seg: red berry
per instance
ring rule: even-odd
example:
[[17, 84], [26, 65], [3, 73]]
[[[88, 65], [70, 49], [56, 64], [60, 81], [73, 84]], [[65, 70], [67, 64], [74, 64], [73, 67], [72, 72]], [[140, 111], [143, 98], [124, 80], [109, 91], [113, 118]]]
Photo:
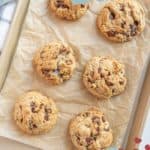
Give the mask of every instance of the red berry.
[[148, 144], [146, 145], [145, 146], [145, 150], [150, 150], [150, 145]]
[[143, 141], [139, 138], [137, 136], [134, 140], [136, 144], [138, 144], [142, 142]]

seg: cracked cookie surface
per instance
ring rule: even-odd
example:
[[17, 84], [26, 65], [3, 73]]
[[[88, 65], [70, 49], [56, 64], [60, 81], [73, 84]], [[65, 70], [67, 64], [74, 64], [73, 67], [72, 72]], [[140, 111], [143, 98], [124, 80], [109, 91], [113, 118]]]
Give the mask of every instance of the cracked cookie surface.
[[92, 108], [88, 110], [79, 114], [72, 119], [69, 126], [69, 132], [72, 142], [77, 149], [82, 150], [98, 150], [106, 148], [110, 146], [113, 140], [112, 130], [111, 129], [109, 123], [105, 118], [104, 114], [101, 112], [96, 108]]
[[53, 11], [56, 15], [57, 16], [62, 19], [69, 20], [76, 20], [82, 17], [87, 11], [89, 7], [89, 5], [87, 4], [79, 4], [73, 5], [71, 0], [50, 0], [48, 6], [50, 11]]
[[111, 57], [107, 56], [108, 57], [102, 57], [98, 56], [100, 57], [93, 57], [87, 64], [85, 68], [85, 70], [83, 74], [83, 82], [88, 91], [95, 96], [101, 99], [107, 99], [115, 95], [117, 95], [124, 91], [126, 84], [127, 80], [125, 76], [125, 70], [124, 65], [115, 59]]
[[70, 79], [72, 75], [76, 65], [75, 57], [74, 52], [71, 47], [70, 48], [67, 44], [60, 42], [52, 42], [42, 48], [41, 49], [41, 50], [36, 53], [33, 59], [33, 65], [38, 75], [42, 77], [44, 79], [49, 83], [56, 85], [63, 83], [65, 81]]
[[144, 10], [140, 4], [137, 1], [133, 0], [113, 0], [105, 5], [100, 12], [100, 13], [97, 18], [97, 26], [100, 32], [108, 39], [112, 41], [119, 42], [125, 42], [130, 40], [134, 37], [138, 35], [144, 30], [145, 24], [145, 15]]
[[34, 135], [39, 134], [45, 133], [51, 130], [55, 123], [56, 125], [58, 112], [54, 102], [52, 99], [48, 98], [40, 93], [35, 91], [31, 91], [22, 95], [18, 100], [15, 105], [14, 110], [14, 119], [16, 123], [17, 126], [24, 132], [28, 134]]

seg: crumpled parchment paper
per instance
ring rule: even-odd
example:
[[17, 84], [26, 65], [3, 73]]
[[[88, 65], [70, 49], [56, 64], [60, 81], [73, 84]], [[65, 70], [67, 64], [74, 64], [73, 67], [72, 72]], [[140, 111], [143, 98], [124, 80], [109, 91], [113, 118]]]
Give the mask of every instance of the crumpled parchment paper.
[[[150, 8], [150, 3], [146, 0], [140, 0], [141, 4], [145, 7], [146, 15], [146, 27], [143, 33], [129, 42], [119, 44], [110, 42], [102, 37], [97, 30], [95, 22], [96, 20], [96, 14], [106, 1], [98, 1], [94, 0], [90, 2], [91, 8], [80, 20], [71, 22], [65, 21], [58, 18], [52, 13], [49, 13], [47, 7], [47, 0], [31, 0], [29, 9], [19, 41], [15, 55], [4, 86], [0, 95], [0, 135], [37, 147], [44, 149], [57, 150], [69, 150], [73, 149], [72, 145], [69, 139], [67, 130], [69, 121], [74, 115], [87, 109], [93, 106], [99, 107], [105, 114], [110, 123], [113, 130], [114, 140], [112, 145], [118, 146], [119, 147], [123, 141], [134, 104], [140, 82], [143, 78], [145, 66], [149, 58], [150, 50], [150, 15], [148, 11]], [[44, 135], [34, 136], [30, 136], [26, 135], [19, 130], [18, 129], [12, 119], [12, 113], [14, 104], [20, 94], [32, 89], [37, 90], [54, 99], [59, 110], [59, 118], [56, 127], [50, 132]], [[88, 60], [93, 56], [97, 56], [98, 55], [110, 55], [116, 58], [125, 64], [128, 81], [125, 92], [108, 100], [100, 101], [91, 95], [87, 91], [83, 85], [82, 80], [82, 75], [84, 67]], [[77, 62], [77, 67], [72, 78], [68, 81], [58, 86], [50, 86], [37, 77], [32, 67], [32, 59], [35, 52], [38, 48], [54, 40], [61, 40], [67, 42], [75, 50]]]

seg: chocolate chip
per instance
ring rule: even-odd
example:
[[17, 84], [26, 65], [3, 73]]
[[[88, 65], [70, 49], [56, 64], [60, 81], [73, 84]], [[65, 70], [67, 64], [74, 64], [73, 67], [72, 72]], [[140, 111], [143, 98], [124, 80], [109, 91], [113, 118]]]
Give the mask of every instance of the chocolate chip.
[[44, 68], [41, 69], [41, 70], [44, 75], [47, 76], [49, 75], [50, 69]]
[[99, 66], [98, 71], [98, 73], [101, 73], [101, 69], [102, 70]]
[[88, 117], [90, 113], [89, 112], [85, 112], [83, 115], [83, 117]]
[[44, 55], [44, 51], [41, 51], [40, 54], [40, 58], [43, 59], [44, 58], [43, 53]]
[[95, 116], [93, 117], [92, 118], [92, 122], [95, 123], [100, 124], [100, 118], [96, 116]]
[[80, 5], [82, 9], [83, 8], [86, 6], [83, 4]]
[[105, 75], [101, 73], [100, 75], [102, 79], [104, 76]]
[[115, 18], [115, 13], [111, 12], [110, 13], [109, 18], [112, 20], [116, 19]]
[[35, 124], [33, 124], [33, 128], [37, 128], [37, 125]]
[[135, 20], [134, 23], [137, 27], [139, 25], [139, 21]]
[[112, 93], [116, 92], [114, 91], [116, 90], [112, 89]]
[[33, 120], [29, 120], [29, 129], [32, 130], [33, 128], [37, 128], [37, 125], [33, 123]]
[[87, 145], [90, 145], [91, 144], [93, 139], [91, 137], [87, 137], [86, 139]]
[[72, 64], [72, 60], [66, 60], [67, 65], [71, 65]]
[[112, 73], [108, 72], [108, 76], [112, 75], [110, 74]]
[[119, 81], [120, 85], [123, 85], [124, 83], [124, 81]]
[[22, 110], [22, 106], [20, 104], [19, 106], [20, 110]]
[[102, 122], [106, 122], [106, 121], [103, 115], [102, 117]]
[[39, 108], [42, 109], [42, 108], [44, 105], [45, 104], [41, 103]]
[[35, 102], [31, 102], [30, 104], [31, 110], [34, 114], [35, 113], [38, 112], [34, 109], [36, 109], [36, 105]]
[[58, 75], [60, 70], [59, 69], [56, 69], [52, 70], [54, 74]]
[[21, 124], [23, 122], [23, 118], [21, 118], [20, 120]]
[[99, 127], [97, 127], [96, 130], [98, 133], [100, 131]]
[[77, 135], [77, 140], [80, 141], [80, 137], [78, 136]]
[[116, 35], [116, 32], [114, 31], [108, 31], [107, 34], [108, 36], [112, 37]]
[[131, 29], [130, 33], [131, 31], [131, 36], [135, 36], [136, 34], [137, 26], [135, 24], [131, 24], [133, 25], [130, 25], [130, 31]]
[[126, 22], [123, 21], [121, 24], [121, 27], [124, 28], [124, 27], [126, 23]]
[[63, 3], [58, 3], [57, 2], [56, 7], [61, 8], [65, 8], [69, 9], [69, 6]]
[[111, 82], [107, 80], [105, 80], [105, 82], [108, 86], [112, 86], [115, 85]]
[[125, 6], [124, 5], [120, 5], [120, 11], [125, 11]]
[[49, 119], [49, 113], [51, 113], [53, 111], [49, 108], [46, 107], [44, 108], [45, 114], [44, 118], [47, 122]]

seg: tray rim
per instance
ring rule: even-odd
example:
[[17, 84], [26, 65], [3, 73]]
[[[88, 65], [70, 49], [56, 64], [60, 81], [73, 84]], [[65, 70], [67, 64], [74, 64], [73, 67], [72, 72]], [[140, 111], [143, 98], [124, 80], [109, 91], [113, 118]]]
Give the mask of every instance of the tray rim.
[[[0, 93], [6, 78], [9, 71], [9, 67], [10, 67], [13, 56], [16, 50], [17, 42], [18, 44], [18, 39], [20, 35], [23, 24], [24, 19], [26, 15], [27, 10], [30, 2], [30, 0], [18, 0], [15, 13], [14, 14], [12, 22], [10, 26], [10, 27], [7, 38], [6, 39], [4, 45], [2, 49], [2, 53], [0, 57], [0, 89]], [[13, 32], [16, 31], [16, 33]], [[6, 58], [8, 59], [5, 59]]]
[[[23, 23], [29, 6], [30, 0], [24, 0], [26, 1], [18, 0], [17, 5], [17, 6], [10, 29], [3, 48], [2, 51], [2, 53], [0, 57], [0, 73], [1, 71], [0, 78], [0, 93], [2, 89], [8, 74], [13, 57], [16, 51], [16, 49], [18, 42], [22, 29]], [[145, 82], [148, 77], [150, 77], [150, 71], [148, 71], [150, 65], [150, 59], [147, 61], [149, 61], [147, 65], [145, 67], [145, 72], [143, 76], [143, 81], [141, 81], [141, 83], [137, 93], [138, 93], [135, 98], [136, 100], [135, 101], [137, 106], [134, 108], [133, 113], [135, 113], [131, 117], [127, 127], [127, 132], [124, 136], [124, 138], [123, 138], [125, 142], [122, 145], [122, 147], [126, 149], [126, 150], [133, 149], [135, 145], [131, 140], [133, 139], [133, 135], [135, 135], [135, 134], [132, 130], [135, 125], [137, 122], [137, 113], [138, 115], [140, 111], [139, 104], [141, 104], [143, 97], [144, 88], [146, 83]], [[139, 129], [139, 132], [136, 131], [136, 134], [141, 135], [141, 133], [143, 130], [143, 125], [145, 121], [145, 117], [144, 117], [141, 122], [138, 129]], [[148, 106], [145, 111], [144, 113], [143, 111], [143, 116], [146, 116], [149, 108]], [[14, 30], [17, 30], [17, 32], [14, 38]], [[13, 37], [14, 39], [14, 40], [13, 44], [11, 40]], [[9, 139], [15, 141], [17, 141], [15, 139]], [[20, 10], [23, 13], [21, 14], [20, 15]], [[144, 106], [146, 106], [146, 103], [144, 103]], [[4, 59], [7, 57], [9, 59]], [[17, 142], [23, 143], [19, 141], [18, 141]], [[32, 147], [34, 146], [28, 145]], [[148, 99], [147, 102], [148, 104]]]

